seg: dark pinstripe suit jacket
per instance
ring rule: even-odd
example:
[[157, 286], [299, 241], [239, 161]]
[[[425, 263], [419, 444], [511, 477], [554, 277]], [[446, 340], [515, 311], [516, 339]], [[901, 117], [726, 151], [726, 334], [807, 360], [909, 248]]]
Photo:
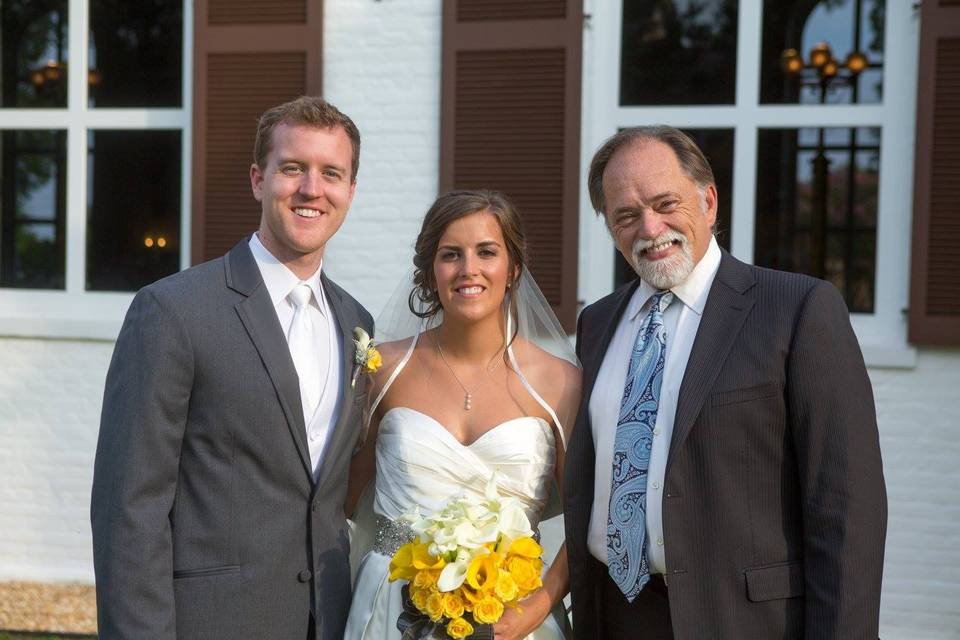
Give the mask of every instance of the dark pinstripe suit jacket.
[[[724, 253], [702, 317], [681, 386], [665, 477], [663, 520], [670, 609], [676, 639], [876, 638], [887, 512], [872, 390], [844, 302], [832, 285], [813, 278], [749, 266]], [[571, 575], [574, 635], [580, 640], [600, 638], [597, 563], [591, 561], [586, 541], [594, 490], [595, 452], [587, 406], [608, 343], [636, 285], [635, 281], [585, 309], [579, 319], [577, 344], [584, 371], [583, 400], [567, 454], [565, 486], [565, 523]]]

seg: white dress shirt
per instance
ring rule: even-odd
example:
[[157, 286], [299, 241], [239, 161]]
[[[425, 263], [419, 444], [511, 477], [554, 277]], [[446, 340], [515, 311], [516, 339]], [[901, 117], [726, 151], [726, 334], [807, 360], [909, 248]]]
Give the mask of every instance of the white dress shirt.
[[[675, 297], [663, 314], [666, 339], [665, 363], [648, 473], [646, 503], [647, 556], [651, 574], [666, 573], [662, 516], [662, 495], [667, 458], [673, 430], [679, 390], [709, 292], [720, 263], [721, 253], [715, 239], [711, 238], [707, 251], [686, 280], [671, 289]], [[607, 526], [615, 435], [629, 361], [637, 333], [649, 310], [649, 303], [656, 290], [643, 280], [634, 292], [605, 353], [589, 402], [589, 411], [596, 454], [594, 499], [588, 534], [588, 547], [594, 557], [607, 564]]]
[[321, 391], [319, 403], [311, 416], [305, 416], [306, 436], [315, 479], [323, 452], [340, 411], [340, 390], [342, 378], [341, 338], [323, 289], [321, 278], [322, 264], [312, 276], [302, 281], [265, 248], [255, 232], [249, 242], [250, 249], [259, 268], [285, 336], [288, 337], [295, 310], [293, 303], [287, 297], [294, 287], [302, 282], [311, 288], [313, 296], [309, 304], [309, 311], [314, 330], [315, 352], [319, 365]]

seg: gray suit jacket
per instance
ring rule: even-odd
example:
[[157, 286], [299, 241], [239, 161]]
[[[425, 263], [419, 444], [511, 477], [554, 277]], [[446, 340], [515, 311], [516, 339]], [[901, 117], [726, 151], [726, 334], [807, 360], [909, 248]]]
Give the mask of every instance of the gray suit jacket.
[[325, 276], [323, 283], [343, 339], [343, 383], [340, 415], [329, 440], [316, 483], [312, 477], [297, 376], [278, 317], [245, 238], [225, 256], [153, 283], [136, 294], [121, 330], [107, 377], [94, 476], [91, 510], [100, 638], [163, 638], [306, 638], [311, 607], [315, 613], [318, 639], [340, 639], [351, 599], [347, 530], [343, 510], [349, 461], [359, 433], [361, 397], [350, 388], [353, 328], [360, 325], [373, 335], [372, 319], [364, 308]]
[[[845, 304], [834, 287], [817, 279], [745, 265], [724, 252], [702, 317], [681, 385], [665, 477], [663, 517], [669, 604], [676, 639], [877, 638], [887, 509], [872, 391]], [[595, 455], [588, 406], [596, 376], [614, 331], [637, 284], [637, 280], [585, 309], [578, 323], [578, 352], [584, 367], [583, 401], [566, 456], [565, 511], [575, 636], [583, 640], [601, 638], [597, 586], [604, 577], [586, 547], [595, 480]]]

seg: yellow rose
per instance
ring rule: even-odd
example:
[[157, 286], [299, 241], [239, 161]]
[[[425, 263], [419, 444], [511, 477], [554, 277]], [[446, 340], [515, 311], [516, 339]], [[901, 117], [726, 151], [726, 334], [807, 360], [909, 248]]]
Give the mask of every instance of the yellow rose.
[[435, 570], [429, 570], [425, 569], [418, 572], [412, 583], [415, 587], [422, 589], [427, 589], [436, 585], [439, 574], [439, 571]]
[[394, 581], [399, 579], [410, 580], [415, 578], [417, 571], [412, 565], [413, 557], [413, 543], [409, 543], [400, 547], [391, 559], [389, 567], [389, 580]]
[[366, 358], [365, 368], [367, 372], [372, 373], [376, 372], [382, 365], [382, 357], [379, 351], [373, 347], [369, 347], [366, 352], [367, 360]]
[[427, 599], [425, 606], [425, 612], [433, 622], [439, 621], [443, 614], [443, 596], [439, 593], [431, 593]]
[[542, 583], [539, 571], [535, 562], [521, 557], [513, 557], [508, 560], [507, 568], [511, 576], [521, 591], [528, 592], [540, 587]]
[[453, 638], [457, 639], [461, 639], [473, 634], [474, 630], [472, 625], [462, 617], [458, 617], [451, 620], [446, 629], [447, 634]]
[[482, 624], [492, 624], [498, 621], [502, 615], [504, 608], [501, 601], [493, 597], [485, 597], [474, 605], [473, 615], [476, 621]]
[[463, 616], [465, 610], [463, 600], [455, 593], [445, 593], [443, 596], [443, 615], [449, 618], [458, 618]]
[[442, 569], [446, 564], [442, 557], [434, 556], [429, 553], [429, 543], [413, 543], [411, 563], [414, 568], [419, 570], [430, 569]]
[[504, 602], [510, 602], [517, 598], [519, 590], [517, 585], [510, 573], [504, 570], [499, 571], [494, 591], [497, 597]]
[[523, 537], [515, 540], [511, 545], [508, 553], [518, 555], [529, 558], [539, 558], [543, 553], [542, 547], [530, 537]]
[[427, 601], [431, 593], [429, 589], [411, 589], [411, 600], [416, 608], [423, 613], [427, 613]]

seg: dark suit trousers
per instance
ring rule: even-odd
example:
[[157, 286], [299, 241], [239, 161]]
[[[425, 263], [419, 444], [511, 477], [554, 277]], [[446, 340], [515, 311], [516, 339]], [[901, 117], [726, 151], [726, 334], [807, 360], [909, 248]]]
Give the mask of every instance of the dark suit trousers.
[[598, 590], [600, 623], [604, 640], [673, 640], [673, 635], [666, 584], [661, 576], [653, 576], [632, 603], [627, 601], [623, 593], [609, 576], [606, 565], [597, 561], [601, 584]]

